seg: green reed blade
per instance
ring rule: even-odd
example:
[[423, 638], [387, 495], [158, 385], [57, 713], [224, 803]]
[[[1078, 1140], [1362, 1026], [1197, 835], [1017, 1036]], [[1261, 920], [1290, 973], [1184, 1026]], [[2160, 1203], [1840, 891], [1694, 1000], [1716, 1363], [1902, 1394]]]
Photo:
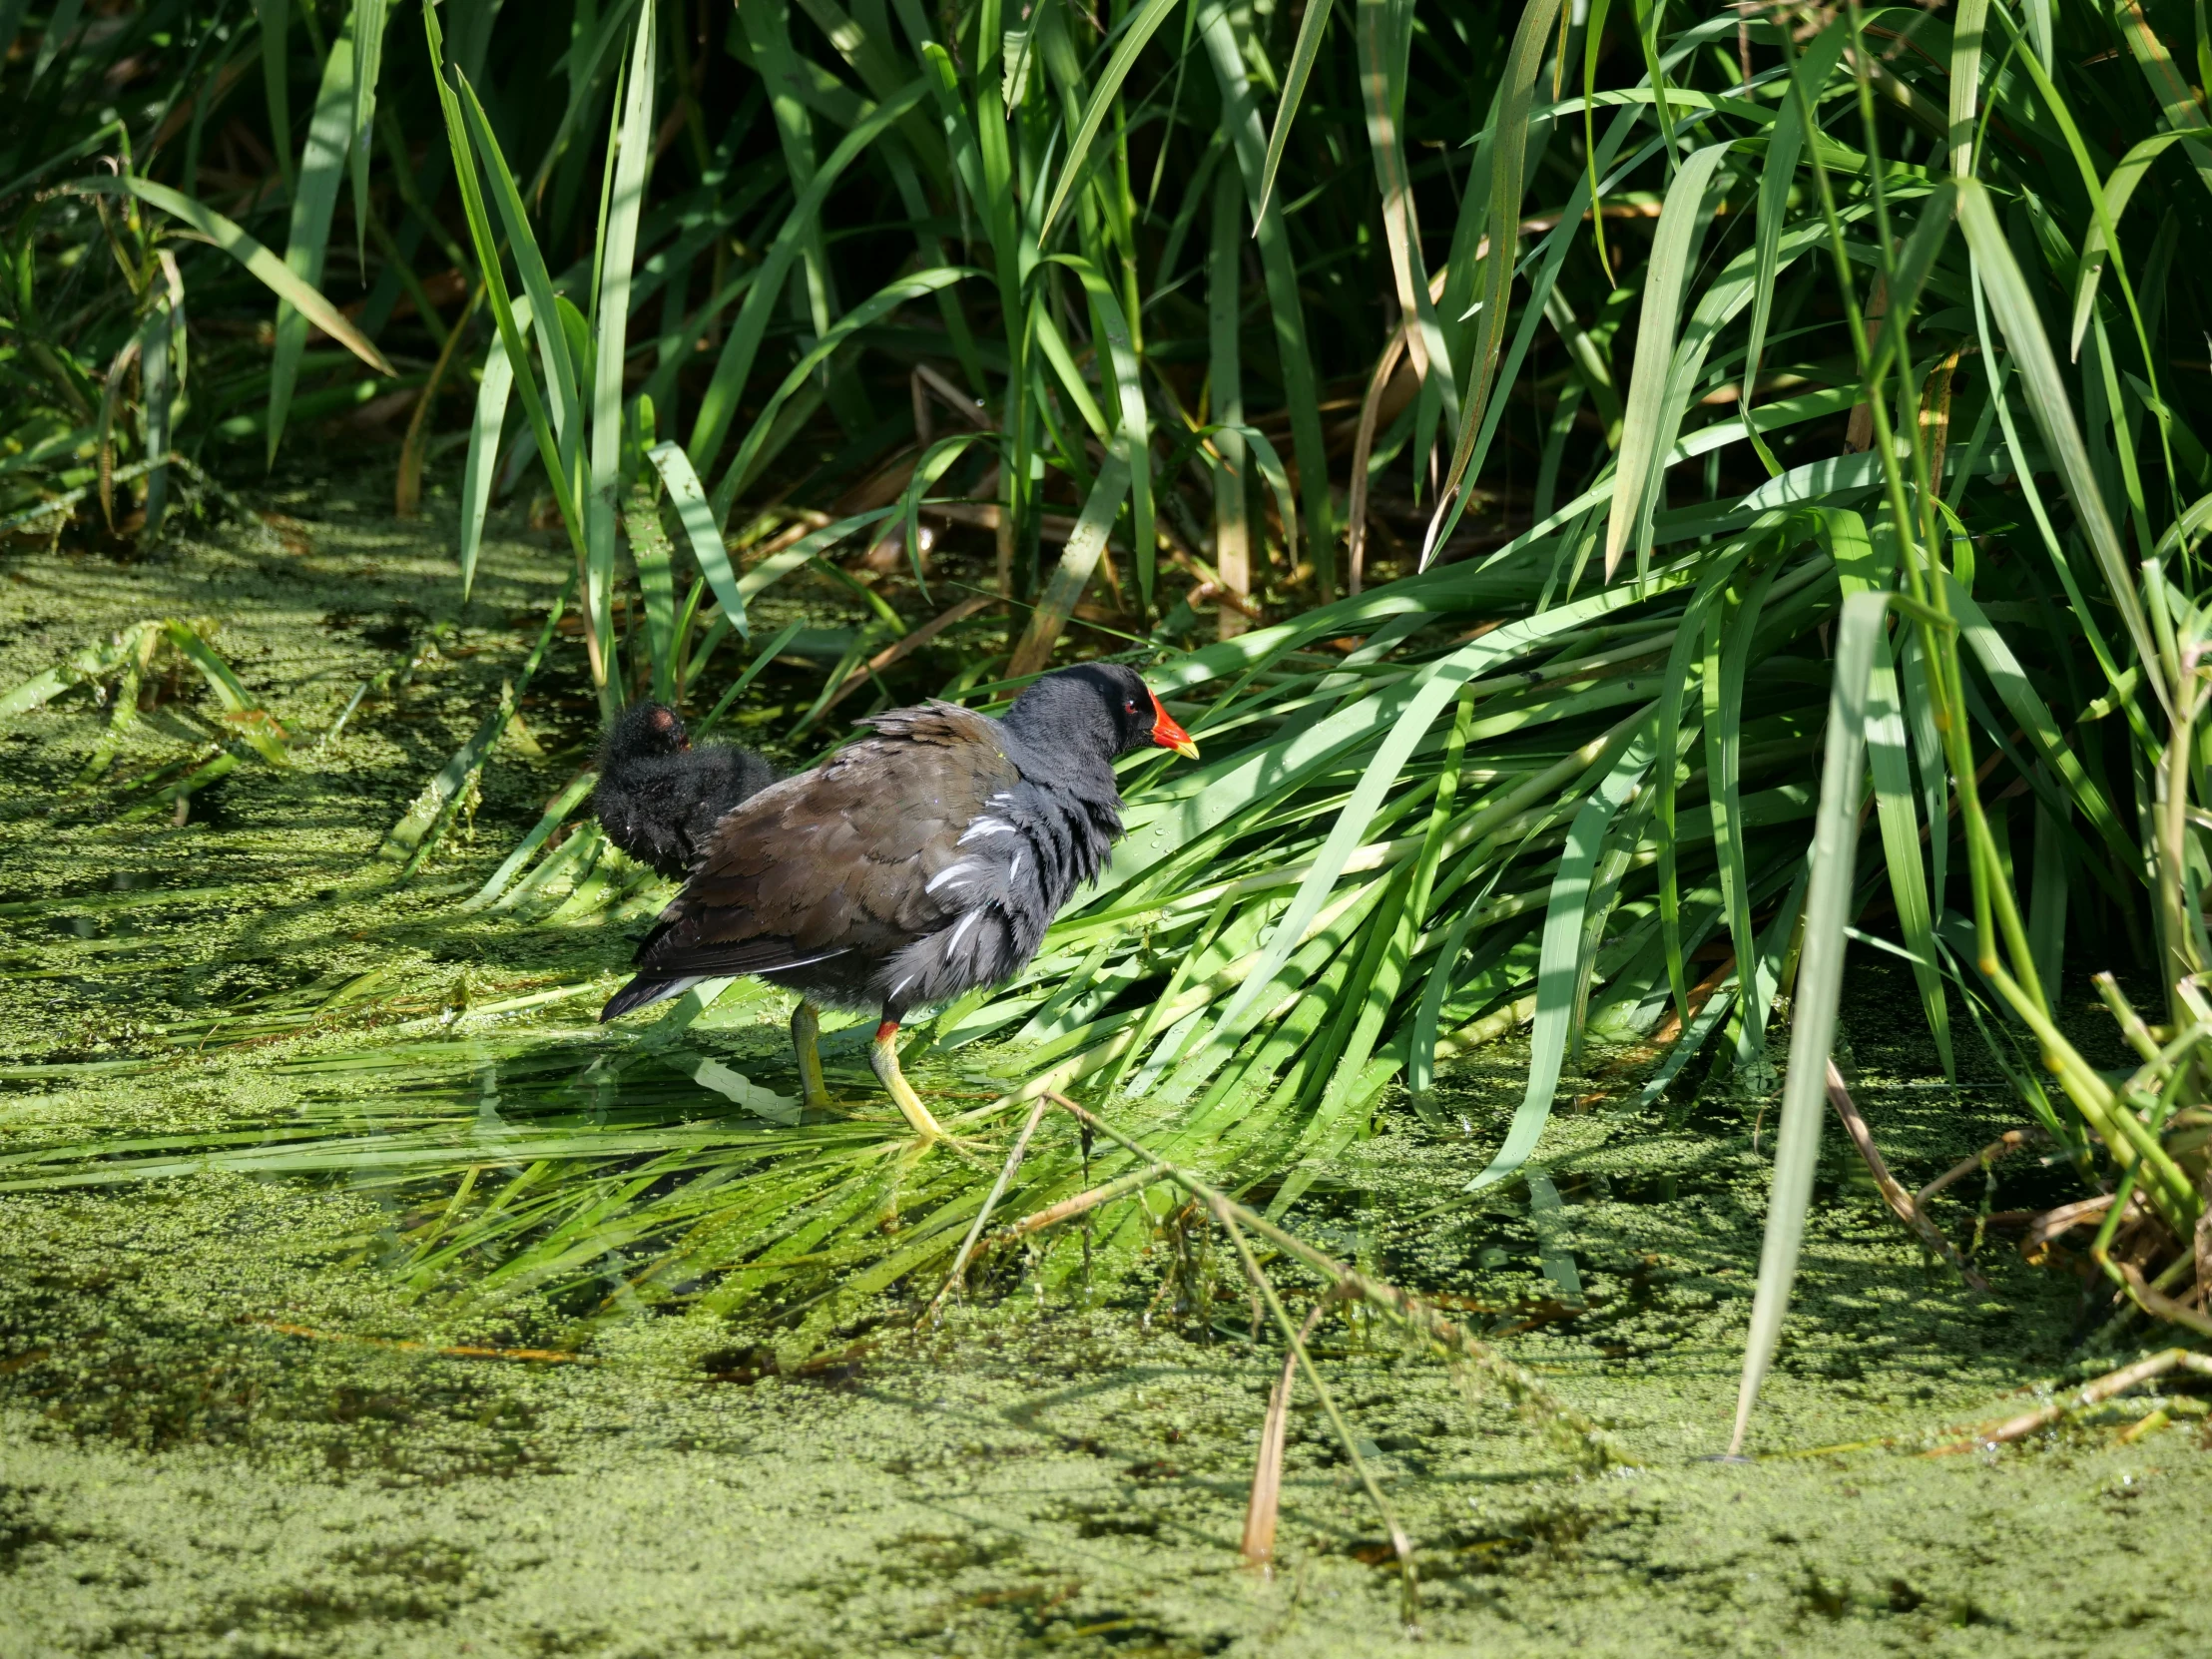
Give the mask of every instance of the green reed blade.
[[[284, 263], [303, 284], [318, 286], [321, 280], [331, 221], [352, 135], [354, 64], [353, 18], [349, 16], [330, 46], [314, 108], [292, 200]], [[272, 466], [280, 441], [307, 332], [308, 317], [279, 296], [276, 321], [276, 344], [268, 396], [267, 455]]]
[[[1779, 274], [1779, 248], [1802, 149], [1808, 139], [1798, 100], [1786, 97], [1773, 127], [1761, 171], [1757, 212], [1755, 297], [1742, 380], [1742, 402], [1747, 411], [1755, 399]], [[1811, 90], [1827, 85], [1847, 40], [1846, 31], [1829, 28], [1815, 38], [1799, 58], [1793, 72]], [[1751, 441], [1771, 476], [1780, 476], [1783, 468], [1756, 431]]]
[[1133, 488], [1133, 470], [1126, 457], [1126, 439], [1119, 436], [1096, 478], [1052, 576], [1008, 665], [1009, 678], [1040, 672], [1048, 665], [1053, 647], [1097, 565], [1116, 515]]
[[[1946, 1079], [1956, 1075], [1933, 920], [1929, 883], [1920, 848], [1920, 826], [1907, 757], [1905, 724], [1890, 640], [1886, 632], [1877, 642], [1870, 672], [1866, 737], [1891, 891], [1927, 1019]], [[1883, 559], [1857, 513], [1839, 509], [1822, 514], [1831, 555], [1836, 561], [1844, 595], [1884, 592], [1896, 582], [1894, 539], [1885, 538]]]
[[390, 0], [355, 0], [347, 28], [353, 43], [353, 78], [350, 146], [357, 261], [365, 271], [365, 234], [370, 215], [369, 181], [373, 155], [373, 131], [378, 83], [381, 75], [383, 41]]
[[1577, 812], [1553, 878], [1546, 907], [1527, 1084], [1502, 1146], [1463, 1190], [1472, 1193], [1515, 1174], [1534, 1148], [1549, 1117], [1567, 1041], [1590, 882], [1608, 826], [1658, 755], [1653, 734], [1654, 718], [1639, 720]]
[[[499, 216], [501, 229], [536, 317], [561, 319], [563, 295], [558, 295], [527, 216], [527, 212], [483, 107], [465, 78], [456, 71], [452, 93], [476, 160], [469, 176], [479, 175]], [[573, 503], [578, 493], [571, 457], [583, 429], [581, 366], [565, 323], [562, 327], [546, 326], [536, 329], [557, 442], [543, 457], [548, 473], [556, 482], [556, 493]], [[487, 282], [498, 262], [492, 247], [478, 247]], [[579, 547], [585, 546], [580, 519], [570, 523]], [[517, 349], [517, 341], [510, 341], [510, 353]], [[489, 244], [488, 222], [483, 242]]]
[[718, 521], [688, 456], [673, 440], [665, 440], [649, 449], [647, 456], [657, 469], [674, 505], [701, 570], [721, 606], [721, 612], [741, 638], [751, 639], [743, 597]]
[[[615, 569], [616, 497], [621, 485], [624, 376], [638, 226], [653, 160], [656, 36], [655, 11], [641, 5], [625, 76], [619, 130], [608, 154], [609, 194], [596, 247], [597, 280], [593, 301], [595, 332], [592, 371], [589, 487], [585, 502], [587, 623], [600, 637], [602, 659], [611, 662], [613, 651], [612, 603]], [[673, 666], [665, 660], [673, 624], [673, 594], [669, 595], [668, 633], [658, 638], [659, 693], [673, 697]], [[661, 572], [667, 576], [664, 538]]]
[[1740, 1454], [1758, 1392], [1774, 1358], [1794, 1281], [1818, 1162], [1826, 1083], [1840, 997], [1854, 879], [1869, 683], [1878, 639], [1886, 629], [1889, 595], [1865, 591], [1847, 598], [1837, 633], [1836, 663], [1805, 912], [1805, 932], [1793, 1000], [1792, 1039], [1776, 1146], [1775, 1171], [1730, 1452]]
[[[1250, 524], [1246, 445], [1238, 428], [1244, 424], [1244, 375], [1241, 352], [1243, 208], [1238, 181], [1225, 172], [1215, 179], [1208, 270], [1208, 391], [1214, 416], [1223, 425], [1213, 442], [1215, 562], [1226, 583], [1242, 596], [1252, 591], [1252, 528]], [[1225, 636], [1241, 631], [1244, 620], [1229, 608], [1222, 609], [1222, 629]], [[1295, 504], [1284, 504], [1285, 525], [1295, 523]], [[1309, 24], [1314, 14], [1326, 17], [1328, 6], [1309, 7]]]
[[1041, 245], [1069, 196], [1083, 181], [1091, 147], [1120, 96], [1125, 79], [1142, 51], [1179, 0], [1145, 0], [1119, 27], [1119, 42], [1093, 90], [1069, 142], [1056, 187], [1037, 226], [1036, 239]]
[[1259, 193], [1259, 205], [1263, 211], [1272, 200], [1286, 145], [1319, 52], [1333, 8], [1330, 4], [1309, 4], [1306, 8], [1283, 81], [1275, 122], [1270, 131]]
[[1463, 490], [1476, 439], [1486, 413], [1506, 323], [1506, 299], [1516, 257], [1521, 198], [1524, 190], [1528, 117], [1535, 81], [1558, 9], [1559, 0], [1528, 0], [1515, 33], [1491, 127], [1491, 171], [1487, 186], [1487, 258], [1483, 261], [1484, 286], [1478, 336], [1459, 379], [1466, 388], [1449, 472], [1427, 530], [1420, 561], [1425, 569]]
[[511, 880], [593, 790], [599, 777], [595, 771], [586, 770], [578, 775], [550, 804], [536, 825], [476, 893], [458, 907], [465, 912], [480, 909], [499, 897]]
[[[938, 291], [964, 278], [986, 275], [971, 268], [953, 267], [910, 274], [893, 280], [842, 314], [805, 351], [774, 392], [769, 395], [709, 500], [717, 523], [726, 521], [737, 496], [751, 477], [783, 407], [851, 336], [871, 326], [911, 299]], [[702, 453], [696, 435], [691, 450]]]
[[[561, 448], [534, 376], [527, 368], [526, 348], [503, 273], [500, 250], [483, 197], [483, 178], [473, 157], [470, 110], [474, 99], [464, 101], [458, 86], [440, 72], [437, 81], [441, 110], [481, 280], [489, 298], [511, 373], [520, 364], [519, 389], [571, 546], [580, 550], [584, 542], [572, 477], [561, 463]], [[574, 383], [564, 392], [552, 365], [566, 362], [567, 348], [560, 329], [549, 322], [539, 328], [541, 361], [547, 366], [550, 392], [557, 411], [573, 409]], [[443, 65], [443, 44], [433, 7], [426, 2], [422, 15], [432, 64]], [[530, 314], [538, 318], [558, 317], [557, 306], [531, 289]]]
[[[495, 333], [482, 370], [464, 465], [459, 523], [459, 561], [461, 576], [461, 602], [465, 606], [470, 595], [491, 496], [500, 462], [500, 442], [514, 375], [504, 333]], [[526, 333], [530, 323], [529, 301], [525, 298], [511, 305], [512, 318], [517, 336]]]
[[183, 222], [233, 258], [312, 323], [381, 374], [396, 373], [381, 353], [312, 283], [304, 280], [283, 261], [226, 217], [168, 187], [128, 174], [116, 178], [79, 180], [68, 188], [87, 194], [133, 197]]
[[[1765, 603], [1780, 566], [1772, 561], [1763, 568], [1741, 573], [1704, 620], [1704, 664], [1700, 678], [1709, 816], [1717, 857], [1724, 910], [1740, 963], [1756, 960], [1756, 938], [1751, 911], [1749, 865], [1745, 847], [1740, 776], [1742, 706], [1751, 654]], [[1739, 1059], [1748, 1060], [1763, 1052], [1767, 1008], [1764, 987], [1751, 977], [1739, 1002], [1743, 1019]], [[1694, 161], [1678, 177], [1688, 176]]]
[[1620, 596], [1600, 594], [1539, 616], [1504, 625], [1438, 662], [1416, 671], [1412, 692], [1366, 763], [1359, 783], [1253, 974], [1221, 1017], [1221, 1032], [1241, 1037], [1258, 1011], [1255, 1002], [1320, 908], [1356, 846], [1366, 837], [1368, 827], [1384, 793], [1397, 779], [1404, 762], [1461, 685], [1527, 649], [1535, 641], [1569, 629], [1617, 607]]
[[[1753, 549], [1747, 541], [1728, 550], [1703, 573], [1674, 638], [1664, 676], [1655, 736], [1659, 756], [1679, 756], [1686, 738], [1682, 722], [1684, 700], [1693, 678], [1693, 664], [1701, 674], [1706, 620]], [[1661, 765], [1656, 783], [1657, 849], [1659, 878], [1657, 898], [1669, 980], [1679, 1018], [1688, 1019], [1688, 989], [1680, 924], [1680, 895], [1677, 866], [1677, 765]], [[1697, 707], [1702, 722], [1702, 689]]]
[[1117, 396], [1117, 418], [1114, 430], [1119, 455], [1128, 467], [1132, 533], [1141, 599], [1147, 611], [1151, 608], [1156, 559], [1149, 416], [1143, 391], [1142, 374], [1127, 321], [1109, 283], [1093, 264], [1076, 256], [1052, 255], [1046, 261], [1075, 271], [1099, 319], [1113, 373], [1113, 387]]
[[229, 664], [219, 655], [197, 629], [173, 620], [162, 626], [170, 644], [199, 670], [223, 706], [228, 720], [238, 728], [238, 735], [272, 765], [288, 765], [283, 728], [247, 689]]
[[677, 620], [672, 547], [660, 518], [658, 489], [652, 481], [642, 479], [632, 486], [622, 514], [623, 531], [630, 545], [646, 619], [646, 648], [651, 674], [651, 697], [656, 701], [673, 706], [677, 697]]
[[[1395, 1002], [1427, 914], [1446, 830], [1452, 820], [1457, 788], [1473, 717], [1474, 696], [1462, 688], [1446, 746], [1428, 821], [1387, 947], [1367, 984], [1357, 1023], [1337, 1059], [1328, 1091], [1316, 1113], [1314, 1134], [1320, 1134], [1333, 1113], [1366, 1097], [1372, 1081], [1368, 1066], [1387, 1015]], [[1446, 981], [1457, 960], [1453, 948], [1430, 971]]]
[[[2160, 661], [2115, 529], [2109, 517], [2032, 293], [2005, 240], [1983, 186], [1970, 179], [1959, 186], [1958, 218], [1972, 254], [1980, 286], [2012, 352], [2028, 405], [2063, 478], [2092, 553], [2143, 664]], [[2170, 701], [2163, 675], [2152, 682], [2162, 704]]]
[[[1402, 54], [1396, 50], [1397, 0], [1356, 0], [1355, 32], [1369, 140], [1380, 188], [1385, 239], [1401, 317], [1408, 319], [1407, 348], [1426, 392], [1432, 379], [1446, 415], [1456, 420], [1458, 400], [1449, 351], [1429, 297], [1427, 269], [1421, 253], [1420, 231], [1397, 115], [1404, 98]], [[1287, 129], [1288, 119], [1279, 113], [1278, 130]], [[1326, 15], [1328, 6], [1309, 7]]]
[[1251, 207], [1264, 281], [1271, 311], [1305, 507], [1307, 543], [1315, 572], [1317, 599], [1326, 606], [1335, 596], [1334, 511], [1328, 483], [1328, 462], [1319, 415], [1319, 378], [1311, 351], [1295, 258], [1279, 203], [1259, 201], [1265, 169], [1265, 139], [1236, 23], [1222, 0], [1202, 0], [1199, 24], [1223, 99], [1223, 126], [1230, 136]]
[[1727, 142], [1701, 147], [1679, 169], [1669, 187], [1653, 245], [1639, 316], [1636, 352], [1625, 402], [1621, 443], [1605, 542], [1604, 575], [1610, 581], [1632, 539], [1641, 547], [1660, 478], [1661, 429], [1672, 383], [1674, 349], [1685, 285], [1710, 220], [1707, 198], [1715, 176], [1731, 147]]
[[918, 78], [850, 129], [800, 192], [789, 215], [761, 259], [759, 273], [730, 328], [711, 379], [702, 397], [686, 449], [697, 467], [711, 468], [727, 436], [774, 306], [784, 293], [786, 279], [834, 185], [857, 158], [929, 91], [927, 81]]

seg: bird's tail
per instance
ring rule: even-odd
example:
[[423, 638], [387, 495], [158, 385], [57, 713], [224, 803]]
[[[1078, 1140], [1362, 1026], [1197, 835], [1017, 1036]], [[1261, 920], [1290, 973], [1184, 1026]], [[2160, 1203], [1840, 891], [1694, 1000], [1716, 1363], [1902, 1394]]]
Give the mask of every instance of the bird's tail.
[[681, 995], [700, 982], [703, 976], [696, 975], [670, 978], [642, 974], [634, 978], [605, 1005], [599, 1017], [602, 1023], [608, 1022], [626, 1013]]

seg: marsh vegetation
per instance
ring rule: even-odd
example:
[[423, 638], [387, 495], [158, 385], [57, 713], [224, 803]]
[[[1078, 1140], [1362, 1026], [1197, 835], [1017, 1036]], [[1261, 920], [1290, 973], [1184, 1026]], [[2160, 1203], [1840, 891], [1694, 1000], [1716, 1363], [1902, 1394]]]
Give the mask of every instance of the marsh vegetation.
[[[5, 325], [7, 1123], [7, 1562], [57, 1645], [288, 1651], [635, 1649], [825, 1641], [952, 1648], [1342, 1646], [1384, 1617], [1474, 1639], [1629, 1647], [1655, 1617], [1693, 1647], [1748, 1628], [1853, 1640], [2186, 1639], [2161, 1580], [2069, 1602], [1984, 1529], [2026, 1489], [2070, 1551], [2187, 1551], [2207, 1305], [2203, 640], [2197, 543], [2212, 515], [2197, 249], [2209, 233], [2201, 26], [2180, 10], [1353, 6], [890, 6], [170, 4], [7, 11]], [[600, 725], [647, 696], [799, 768], [847, 742], [851, 718], [934, 695], [994, 711], [1046, 666], [1105, 655], [1138, 666], [1205, 757], [1122, 762], [1130, 834], [1020, 975], [914, 1019], [905, 1062], [969, 1148], [917, 1148], [873, 1090], [857, 1025], [825, 1041], [837, 1111], [803, 1110], [773, 987], [714, 980], [626, 1027], [590, 1023], [671, 885], [609, 845], [587, 809]], [[245, 1571], [187, 1551], [59, 1593], [69, 1564], [145, 1552], [144, 1523], [94, 1495], [123, 1466], [195, 1517], [194, 1469], [259, 1467], [266, 1512], [371, 1538]], [[614, 1559], [576, 1535], [533, 1546], [518, 1482], [623, 1493], [625, 1573], [677, 1552], [697, 1607], [630, 1583], [588, 1608], [569, 1581]], [[716, 1507], [736, 1487], [746, 1514], [866, 1512], [867, 1560]], [[2135, 1387], [2064, 1416], [2003, 1395], [2115, 1373]], [[2007, 1420], [2041, 1449], [1915, 1460]], [[1967, 1572], [1909, 1514], [1964, 1506]], [[658, 1490], [766, 1586], [672, 1533]]]

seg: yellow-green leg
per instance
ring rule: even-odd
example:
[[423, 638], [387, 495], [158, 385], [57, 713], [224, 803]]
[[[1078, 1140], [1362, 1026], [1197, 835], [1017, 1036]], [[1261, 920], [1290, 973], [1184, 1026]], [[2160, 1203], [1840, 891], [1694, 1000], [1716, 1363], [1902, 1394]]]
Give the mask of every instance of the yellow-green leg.
[[811, 1001], [802, 999], [791, 1018], [791, 1034], [800, 1069], [804, 1107], [817, 1109], [826, 1108], [830, 1105], [819, 1052], [820, 1012]]
[[871, 1049], [871, 1066], [882, 1085], [920, 1138], [928, 1143], [943, 1138], [940, 1127], [918, 1095], [904, 1077], [898, 1063], [896, 1044], [898, 1023], [887, 1019], [879, 1023]]

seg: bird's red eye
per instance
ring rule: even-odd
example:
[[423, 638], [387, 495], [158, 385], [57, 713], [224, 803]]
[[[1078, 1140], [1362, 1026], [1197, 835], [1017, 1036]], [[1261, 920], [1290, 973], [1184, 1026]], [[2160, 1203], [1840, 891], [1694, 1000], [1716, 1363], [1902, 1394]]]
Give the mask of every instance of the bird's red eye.
[[1129, 699], [1125, 701], [1125, 711], [1131, 713], [1136, 713], [1136, 705], [1133, 699]]

